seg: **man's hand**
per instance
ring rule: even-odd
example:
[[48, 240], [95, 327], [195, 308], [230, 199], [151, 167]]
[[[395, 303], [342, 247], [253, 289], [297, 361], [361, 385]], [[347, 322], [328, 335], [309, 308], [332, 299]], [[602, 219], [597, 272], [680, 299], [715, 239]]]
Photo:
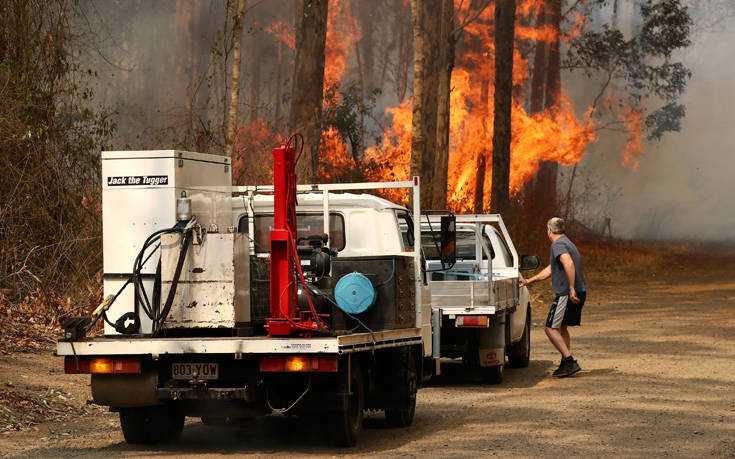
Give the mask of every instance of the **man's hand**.
[[538, 281], [542, 281], [548, 279], [551, 275], [551, 268], [549, 264], [546, 267], [534, 276], [526, 280], [522, 275], [519, 275], [520, 279], [519, 288], [522, 287], [527, 286]]
[[580, 299], [578, 297], [576, 293], [576, 291], [572, 286], [570, 289], [570, 294], [569, 296], [571, 301], [576, 304], [580, 303]]
[[521, 288], [530, 285], [530, 280], [531, 279], [527, 280], [521, 275], [519, 275], [520, 279], [519, 284], [519, 288]]

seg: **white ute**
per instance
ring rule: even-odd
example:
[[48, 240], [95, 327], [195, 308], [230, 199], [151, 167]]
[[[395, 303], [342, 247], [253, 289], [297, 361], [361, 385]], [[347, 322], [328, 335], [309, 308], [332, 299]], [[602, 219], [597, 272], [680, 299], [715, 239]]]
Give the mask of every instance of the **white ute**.
[[451, 266], [441, 266], [437, 230], [441, 221], [435, 216], [426, 216], [422, 223], [422, 245], [428, 261], [428, 273], [430, 280], [433, 323], [433, 356], [436, 360], [436, 371], [440, 372], [440, 358], [461, 358], [469, 372], [479, 372], [488, 383], [502, 382], [504, 364], [514, 367], [525, 367], [529, 365], [531, 309], [527, 287], [519, 288], [519, 270], [538, 267], [538, 258], [534, 255], [519, 257], [501, 216], [496, 214], [484, 215], [456, 215], [456, 262]]

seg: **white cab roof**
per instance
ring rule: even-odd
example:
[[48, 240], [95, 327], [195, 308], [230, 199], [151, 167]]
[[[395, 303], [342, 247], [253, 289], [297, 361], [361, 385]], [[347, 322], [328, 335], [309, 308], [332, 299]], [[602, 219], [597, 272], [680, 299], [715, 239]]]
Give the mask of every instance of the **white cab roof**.
[[[406, 210], [405, 207], [395, 204], [385, 199], [369, 194], [337, 193], [329, 193], [329, 205], [331, 210], [344, 209], [351, 209], [366, 208], [380, 210], [395, 209]], [[318, 211], [323, 211], [323, 194], [320, 192], [297, 193], [297, 208], [301, 211], [307, 211], [311, 210]], [[258, 194], [254, 196], [254, 206], [257, 210], [264, 211], [272, 210], [273, 204], [273, 195]], [[233, 198], [233, 208], [243, 207], [248, 197], [245, 195]]]

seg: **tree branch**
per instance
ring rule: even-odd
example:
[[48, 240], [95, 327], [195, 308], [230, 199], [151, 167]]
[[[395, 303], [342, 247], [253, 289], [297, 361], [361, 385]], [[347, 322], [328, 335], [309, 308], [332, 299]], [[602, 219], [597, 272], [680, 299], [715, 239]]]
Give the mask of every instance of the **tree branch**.
[[481, 13], [488, 7], [492, 0], [485, 0], [484, 4], [482, 5], [459, 26], [452, 30], [451, 35], [453, 35], [461, 31], [468, 25], [478, 18]]

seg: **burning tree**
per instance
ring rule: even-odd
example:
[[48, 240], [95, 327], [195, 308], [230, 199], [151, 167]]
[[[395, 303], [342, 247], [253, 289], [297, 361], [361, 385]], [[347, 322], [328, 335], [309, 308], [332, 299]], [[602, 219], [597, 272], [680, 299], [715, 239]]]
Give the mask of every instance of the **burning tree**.
[[[556, 207], [557, 164], [572, 165], [577, 163], [602, 129], [624, 129], [629, 136], [623, 162], [635, 168], [635, 154], [642, 150], [644, 129], [650, 139], [658, 139], [666, 130], [678, 129], [678, 121], [684, 112], [678, 100], [689, 76], [688, 69], [672, 59], [673, 51], [688, 45], [690, 21], [685, 7], [677, 0], [650, 0], [640, 5], [640, 24], [636, 33], [627, 40], [622, 32], [600, 23], [599, 19], [607, 2], [595, 0], [571, 2], [559, 0], [519, 0], [515, 22], [512, 80], [510, 176], [508, 186], [509, 194], [518, 198], [526, 183], [526, 202], [542, 202], [546, 212], [553, 212]], [[465, 29], [457, 37], [456, 54], [451, 75], [448, 171], [446, 193], [448, 205], [455, 210], [480, 212], [489, 209], [490, 200], [486, 193], [492, 181], [487, 165], [494, 152], [491, 145], [495, 115], [485, 108], [495, 105], [496, 87], [488, 84], [494, 79], [497, 55], [493, 38], [497, 36], [499, 24], [493, 18], [498, 3], [493, 2], [486, 8], [479, 2], [455, 2], [451, 19], [458, 23], [469, 17]], [[393, 119], [381, 143], [366, 150], [369, 157], [392, 159], [408, 154], [412, 139], [406, 140], [402, 136], [416, 137], [414, 121], [401, 110], [411, 110], [409, 105], [387, 110]], [[561, 70], [581, 73], [600, 80], [599, 96], [585, 109], [576, 108], [562, 89]], [[441, 183], [435, 174], [442, 168], [434, 161], [434, 184]], [[616, 93], [611, 91], [611, 83], [617, 80]], [[665, 102], [660, 108], [652, 109], [659, 101]], [[444, 161], [439, 150], [435, 160]]]

